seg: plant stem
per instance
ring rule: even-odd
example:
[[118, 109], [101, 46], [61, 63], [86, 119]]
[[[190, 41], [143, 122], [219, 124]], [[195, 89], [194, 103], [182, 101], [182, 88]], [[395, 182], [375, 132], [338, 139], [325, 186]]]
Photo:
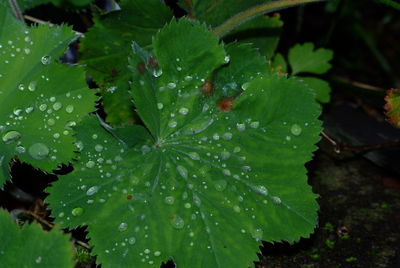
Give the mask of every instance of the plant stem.
[[11, 8], [13, 12], [15, 17], [20, 20], [23, 21], [24, 21], [24, 19], [22, 15], [22, 13], [16, 0], [9, 0], [9, 3]]
[[294, 6], [308, 3], [325, 1], [327, 0], [279, 0], [277, 1], [271, 1], [251, 8], [247, 10], [237, 14], [229, 19], [221, 25], [214, 29], [213, 34], [217, 36], [222, 37], [229, 33], [233, 29], [239, 25], [251, 19], [264, 14], [267, 13]]
[[378, 0], [378, 2], [385, 4], [394, 8], [400, 10], [400, 3], [398, 3], [392, 0]]

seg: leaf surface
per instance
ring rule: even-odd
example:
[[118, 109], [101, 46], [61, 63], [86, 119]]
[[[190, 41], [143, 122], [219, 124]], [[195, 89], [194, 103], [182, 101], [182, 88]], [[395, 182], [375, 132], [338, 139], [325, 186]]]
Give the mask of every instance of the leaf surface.
[[70, 28], [65, 26], [57, 27], [40, 26], [29, 28], [15, 19], [4, 2], [0, 2], [0, 59], [1, 63], [0, 68], [0, 170], [0, 186], [8, 179], [9, 167], [8, 163], [14, 156], [45, 171], [50, 172], [60, 164], [70, 161], [74, 156], [75, 148], [72, 127], [86, 114], [94, 110], [94, 103], [96, 98], [93, 91], [88, 90], [85, 81], [85, 74], [82, 68], [63, 65], [57, 62], [69, 43], [74, 39], [74, 35]]
[[328, 103], [330, 100], [330, 95], [331, 89], [329, 84], [327, 81], [314, 77], [303, 77], [299, 78], [302, 79], [305, 83], [309, 85], [310, 89], [315, 93], [316, 100], [320, 102], [321, 103]]
[[[230, 68], [233, 74], [243, 81], [249, 81], [244, 91], [234, 100], [230, 111], [221, 112], [213, 97], [203, 95], [201, 88], [207, 78], [214, 70], [234, 65], [234, 51], [242, 49], [249, 53], [248, 47], [231, 45], [226, 49], [233, 54], [230, 63], [226, 62], [224, 49], [203, 25], [183, 20], [167, 25], [153, 40], [153, 54], [134, 45], [135, 54], [130, 60], [133, 77], [133, 99], [141, 117], [152, 137], [134, 147], [116, 138], [112, 130], [104, 131], [93, 116], [78, 127], [78, 138], [81, 150], [80, 161], [76, 163], [74, 171], [54, 184], [47, 199], [58, 221], [68, 228], [88, 224], [90, 242], [104, 267], [156, 267], [171, 257], [179, 267], [249, 267], [256, 259], [260, 240], [296, 242], [300, 237], [308, 237], [316, 225], [318, 205], [315, 200], [316, 196], [308, 185], [304, 163], [310, 160], [321, 129], [318, 118], [320, 109], [306, 85], [295, 79], [280, 78], [276, 76], [244, 73], [242, 79], [237, 65]], [[156, 57], [163, 75], [155, 75], [151, 68], [139, 71], [135, 65], [151, 57]], [[166, 38], [176, 38], [176, 42], [165, 43]], [[225, 74], [220, 76], [220, 81], [229, 76]], [[194, 41], [182, 43], [180, 39]]]
[[387, 115], [391, 124], [398, 128], [400, 128], [400, 89], [392, 89], [387, 91], [387, 96], [386, 94], [385, 99], [386, 103], [384, 107], [386, 111], [386, 115]]
[[25, 225], [20, 228], [11, 218], [6, 211], [0, 209], [0, 236], [2, 240], [0, 244], [0, 262], [3, 267], [35, 267], [52, 268], [56, 267], [63, 268], [70, 268], [74, 266], [73, 259], [73, 246], [69, 241], [69, 237], [61, 232], [58, 228], [48, 232], [43, 231], [39, 224], [34, 223], [29, 225]]
[[303, 44], [298, 44], [289, 50], [288, 58], [290, 66], [292, 71], [292, 75], [296, 75], [300, 73], [307, 73], [322, 74], [327, 72], [331, 68], [331, 64], [329, 62], [333, 57], [333, 51], [328, 49], [321, 48], [314, 50], [314, 43], [305, 43]]
[[134, 120], [134, 115], [132, 105], [129, 96], [129, 86], [127, 82], [130, 76], [127, 66], [127, 56], [130, 51], [130, 45], [133, 40], [141, 46], [145, 46], [150, 45], [152, 36], [172, 18], [172, 13], [162, 1], [156, 0], [124, 0], [121, 4], [121, 10], [112, 12], [100, 17], [95, 15], [94, 22], [94, 26], [85, 34], [85, 38], [82, 41], [80, 50], [81, 54], [81, 63], [86, 64], [88, 69], [88, 73], [101, 88], [104, 108], [107, 114], [107, 122], [116, 125], [131, 124]]

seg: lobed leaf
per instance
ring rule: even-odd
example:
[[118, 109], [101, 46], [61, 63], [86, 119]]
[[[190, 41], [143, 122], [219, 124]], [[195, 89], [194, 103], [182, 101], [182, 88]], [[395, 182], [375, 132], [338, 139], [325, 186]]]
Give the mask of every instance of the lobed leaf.
[[0, 235], [2, 242], [0, 245], [0, 262], [3, 267], [35, 267], [52, 268], [56, 267], [63, 268], [70, 268], [74, 266], [73, 259], [73, 246], [69, 241], [69, 237], [63, 233], [57, 228], [47, 233], [41, 229], [40, 225], [36, 224], [25, 225], [20, 228], [11, 218], [6, 211], [0, 209]]
[[[256, 258], [260, 240], [292, 242], [309, 235], [316, 225], [318, 205], [307, 181], [304, 163], [310, 160], [322, 126], [317, 119], [321, 110], [306, 85], [298, 80], [269, 75], [267, 71], [262, 74], [245, 72], [241, 78], [236, 52], [252, 53], [247, 46], [233, 44], [226, 48], [233, 54], [228, 64], [223, 48], [203, 25], [185, 20], [168, 24], [153, 40], [154, 54], [134, 45], [134, 53], [130, 61], [133, 78], [133, 98], [138, 111], [151, 135], [149, 139], [135, 146], [117, 138], [112, 128], [102, 129], [95, 117], [87, 118], [77, 129], [81, 155], [72, 172], [54, 184], [47, 199], [57, 221], [70, 228], [88, 224], [90, 242], [99, 262], [105, 267], [156, 267], [171, 257], [179, 267], [249, 267]], [[220, 111], [213, 96], [204, 96], [201, 89], [207, 78], [216, 70], [224, 73], [224, 68], [231, 68], [233, 76], [248, 83], [233, 102], [232, 110]], [[158, 67], [136, 68], [140, 62], [152, 58], [157, 59]], [[221, 83], [230, 79], [229, 71], [218, 78]], [[167, 38], [174, 38], [175, 42], [164, 43]], [[265, 68], [260, 64], [260, 73]]]
[[172, 18], [172, 13], [162, 1], [156, 0], [125, 0], [121, 2], [121, 10], [111, 12], [101, 17], [97, 16], [94, 17], [94, 25], [85, 35], [85, 37], [82, 41], [80, 50], [81, 54], [81, 63], [86, 64], [89, 74], [100, 87], [105, 111], [107, 115], [107, 122], [116, 125], [128, 124], [134, 122], [134, 116], [132, 104], [129, 98], [129, 86], [127, 82], [130, 76], [127, 66], [127, 56], [130, 51], [130, 45], [133, 40], [142, 46], [150, 45], [152, 36]]
[[298, 44], [289, 50], [288, 58], [290, 66], [292, 71], [292, 75], [296, 75], [300, 73], [307, 73], [322, 74], [326, 72], [331, 68], [331, 64], [329, 62], [333, 57], [333, 51], [328, 49], [321, 48], [314, 50], [314, 43], [305, 43], [303, 44]]
[[85, 74], [82, 68], [63, 65], [57, 62], [67, 46], [75, 37], [70, 28], [65, 26], [57, 27], [40, 26], [31, 28], [26, 27], [23, 23], [15, 19], [4, 2], [0, 2], [0, 56], [0, 109], [0, 186], [9, 176], [9, 161], [16, 156], [21, 160], [50, 173], [60, 164], [68, 162], [73, 158], [75, 149], [72, 127], [87, 113], [93, 111], [96, 98], [93, 91], [88, 91], [85, 81]]
[[326, 103], [330, 102], [330, 95], [331, 89], [329, 83], [326, 81], [318, 78], [312, 77], [301, 77], [301, 78], [310, 88], [315, 94], [315, 99], [321, 103]]

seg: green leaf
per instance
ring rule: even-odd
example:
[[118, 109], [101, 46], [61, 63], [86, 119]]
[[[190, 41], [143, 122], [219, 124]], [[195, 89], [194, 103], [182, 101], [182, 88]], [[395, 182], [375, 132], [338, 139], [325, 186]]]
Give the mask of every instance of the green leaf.
[[130, 76], [127, 66], [127, 56], [130, 51], [130, 45], [133, 40], [142, 46], [150, 45], [152, 36], [172, 18], [172, 13], [162, 1], [156, 0], [124, 0], [121, 4], [121, 10], [111, 12], [101, 17], [95, 16], [94, 21], [94, 26], [85, 34], [85, 38], [82, 41], [80, 50], [82, 54], [81, 59], [81, 63], [86, 64], [88, 69], [88, 73], [101, 88], [104, 108], [107, 115], [106, 122], [116, 125], [122, 125], [134, 122], [134, 115], [131, 102], [129, 96], [129, 86], [127, 82]]
[[39, 224], [34, 223], [29, 225], [25, 225], [20, 228], [11, 218], [6, 211], [0, 209], [0, 236], [2, 240], [0, 244], [0, 262], [3, 267], [35, 267], [52, 268], [56, 267], [63, 268], [70, 268], [74, 266], [73, 259], [73, 246], [69, 241], [69, 237], [56, 228], [49, 232], [43, 231]]
[[386, 111], [386, 115], [387, 115], [389, 119], [388, 120], [391, 124], [398, 128], [400, 128], [400, 89], [392, 89], [387, 91], [387, 96], [386, 94], [385, 99], [386, 103], [384, 107]]
[[326, 81], [318, 78], [312, 77], [298, 77], [303, 80], [307, 84], [308, 84], [315, 94], [315, 96], [316, 100], [322, 103], [328, 103], [330, 100], [330, 95], [331, 89], [329, 83]]
[[[249, 267], [256, 258], [260, 240], [293, 242], [302, 237], [308, 237], [316, 225], [318, 204], [307, 182], [305, 163], [310, 160], [321, 129], [319, 120], [320, 108], [306, 85], [297, 80], [274, 76], [244, 73], [244, 81], [250, 81], [243, 92], [233, 102], [233, 109], [227, 113], [219, 111], [213, 98], [201, 94], [201, 87], [205, 80], [217, 67], [229, 69], [222, 46], [202, 25], [181, 20], [165, 27], [153, 40], [154, 55], [135, 46], [131, 66], [148, 57], [156, 57], [163, 74], [154, 77], [151, 69], [141, 70], [133, 67], [133, 95], [137, 109], [153, 138], [132, 147], [115, 138], [112, 132], [102, 130], [94, 116], [81, 124], [77, 136], [81, 150], [80, 161], [76, 163], [74, 171], [55, 183], [47, 200], [57, 221], [70, 228], [80, 225], [88, 225], [90, 241], [99, 262], [105, 267], [156, 267], [171, 257], [179, 267]], [[248, 48], [230, 44], [228, 51], [243, 49], [248, 52]], [[164, 43], [167, 37], [174, 38], [174, 42]]]
[[292, 75], [296, 75], [300, 73], [307, 73], [322, 74], [327, 72], [331, 68], [331, 64], [329, 62], [333, 57], [333, 51], [328, 49], [320, 48], [314, 51], [314, 47], [313, 43], [306, 43], [302, 44], [298, 44], [293, 47], [289, 51], [288, 57], [292, 72]]
[[283, 23], [278, 16], [262, 16], [251, 20], [241, 25], [232, 31], [232, 33], [224, 37], [224, 41], [228, 43], [237, 40], [241, 42], [245, 42], [252, 43], [255, 47], [259, 49], [261, 53], [269, 58], [272, 57], [277, 47], [280, 38], [280, 34], [282, 29]]
[[288, 69], [287, 64], [285, 58], [281, 53], [278, 53], [274, 56], [272, 64], [272, 68], [278, 72], [287, 73]]
[[0, 17], [2, 18], [0, 26], [0, 59], [1, 63], [0, 68], [0, 170], [0, 186], [8, 177], [10, 159], [16, 156], [23, 161], [43, 170], [49, 172], [57, 168], [59, 164], [68, 162], [73, 158], [76, 148], [73, 144], [74, 140], [71, 128], [77, 122], [86, 114], [94, 110], [94, 103], [96, 98], [93, 91], [87, 90], [84, 69], [73, 66], [68, 66], [58, 63], [57, 59], [62, 55], [68, 45], [75, 37], [70, 28], [65, 26], [57, 27], [40, 26], [29, 28], [14, 18], [6, 4], [0, 1]]

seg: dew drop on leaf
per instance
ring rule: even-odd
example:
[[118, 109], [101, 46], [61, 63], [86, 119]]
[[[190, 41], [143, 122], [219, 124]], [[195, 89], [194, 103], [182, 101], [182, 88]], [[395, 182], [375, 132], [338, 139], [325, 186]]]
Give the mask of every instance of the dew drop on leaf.
[[294, 124], [292, 125], [290, 130], [293, 135], [298, 136], [302, 133], [302, 129], [298, 124]]
[[255, 189], [257, 192], [263, 195], [268, 195], [268, 190], [265, 186], [259, 185], [260, 186], [256, 186]]
[[176, 229], [182, 229], [184, 226], [184, 221], [181, 217], [177, 215], [173, 215], [171, 218], [170, 222], [172, 226]]
[[157, 257], [161, 255], [161, 252], [159, 251], [155, 251], [154, 253], [154, 257], [155, 256]]
[[74, 106], [72, 105], [68, 105], [68, 107], [67, 105], [65, 109], [67, 113], [72, 113], [74, 109]]
[[179, 164], [176, 168], [179, 174], [185, 179], [189, 178], [188, 177], [188, 172], [186, 168], [180, 165]]
[[260, 123], [258, 121], [254, 121], [250, 123], [250, 127], [255, 129], [259, 127]]
[[97, 144], [96, 146], [95, 144], [95, 150], [98, 152], [102, 152], [103, 150], [103, 146], [101, 144]]
[[243, 84], [242, 85], [241, 87], [244, 91], [247, 90], [250, 84], [251, 83], [247, 82]]
[[25, 147], [21, 146], [18, 146], [14, 149], [19, 153], [25, 153], [26, 151]]
[[131, 237], [128, 239], [128, 243], [132, 245], [134, 245], [136, 242], [136, 238], [135, 237]]
[[236, 126], [239, 131], [243, 131], [247, 128], [246, 127], [244, 123], [237, 123], [237, 125]]
[[36, 90], [36, 85], [38, 84], [34, 81], [33, 81], [29, 83], [28, 87], [29, 91], [33, 91], [32, 92]]
[[45, 111], [47, 109], [47, 105], [46, 104], [42, 104], [39, 106], [39, 110], [41, 111]]
[[163, 109], [164, 105], [161, 103], [157, 103], [157, 107], [159, 110]]
[[214, 186], [216, 190], [221, 192], [225, 190], [227, 186], [227, 181], [225, 180], [219, 180], [215, 182]]
[[262, 229], [256, 229], [252, 231], [251, 234], [254, 239], [256, 239], [256, 241], [258, 241], [262, 239], [263, 233]]
[[90, 162], [89, 160], [86, 164], [86, 167], [91, 168], [93, 168], [95, 166], [95, 162], [90, 160]]
[[224, 133], [222, 137], [223, 137], [223, 139], [227, 140], [231, 140], [233, 135], [231, 134], [233, 133], [227, 132], [225, 133]]
[[169, 127], [174, 128], [177, 126], [177, 122], [173, 120], [169, 122], [168, 125]]
[[32, 113], [34, 110], [34, 108], [33, 107], [29, 107], [25, 109], [25, 112], [28, 114]]
[[74, 216], [79, 216], [83, 214], [84, 210], [84, 209], [80, 207], [78, 207], [74, 208], [71, 212], [71, 214]]
[[24, 109], [19, 108], [15, 108], [13, 111], [14, 115], [18, 116], [22, 114], [23, 110]]
[[93, 186], [91, 187], [87, 190], [86, 194], [89, 196], [96, 194], [98, 192], [99, 188], [98, 186]]
[[172, 82], [171, 82], [167, 84], [167, 86], [169, 89], [173, 89], [176, 88], [176, 84]]
[[184, 107], [183, 107], [179, 109], [179, 113], [183, 115], [187, 115], [189, 111], [188, 108]]
[[16, 131], [13, 130], [8, 132], [3, 135], [2, 139], [4, 143], [9, 144], [18, 140], [21, 138], [21, 134], [17, 131]]
[[49, 154], [49, 149], [45, 144], [41, 143], [35, 143], [29, 147], [28, 151], [32, 158], [39, 160], [42, 159], [46, 158]]
[[166, 204], [172, 205], [174, 203], [175, 199], [173, 196], [166, 196], [164, 200]]
[[195, 161], [200, 160], [200, 157], [198, 153], [196, 152], [190, 152], [188, 153], [189, 157], [193, 160], [197, 160]]
[[118, 230], [121, 232], [126, 231], [128, 227], [128, 224], [124, 222], [123, 222], [118, 226]]
[[19, 90], [23, 91], [25, 88], [24, 84], [20, 84], [18, 87]]
[[273, 203], [277, 205], [281, 204], [281, 199], [278, 197], [275, 196], [273, 197], [272, 198]]
[[62, 104], [59, 102], [57, 102], [53, 104], [53, 109], [56, 111], [60, 110], [62, 108]]
[[43, 56], [41, 59], [42, 64], [46, 65], [50, 64], [51, 60], [51, 56], [45, 55], [47, 56]]

